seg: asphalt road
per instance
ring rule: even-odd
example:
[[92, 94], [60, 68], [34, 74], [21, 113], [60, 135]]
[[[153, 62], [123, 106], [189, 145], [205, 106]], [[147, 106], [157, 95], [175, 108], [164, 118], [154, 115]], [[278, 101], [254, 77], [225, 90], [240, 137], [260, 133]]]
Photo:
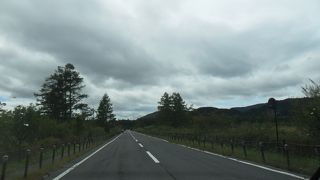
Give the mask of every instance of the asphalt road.
[[178, 145], [166, 142], [166, 141], [130, 131], [126, 131], [109, 143], [99, 151], [84, 160], [80, 161], [76, 166], [63, 169], [52, 174], [50, 178], [69, 180], [102, 179], [127, 180], [170, 180], [174, 179], [185, 180], [212, 180], [216, 179], [227, 180], [237, 180], [242, 179], [246, 180], [253, 179], [262, 180], [267, 179], [278, 180], [289, 180], [300, 179], [292, 175], [288, 175], [271, 170], [269, 170], [239, 162], [222, 157], [198, 151]]

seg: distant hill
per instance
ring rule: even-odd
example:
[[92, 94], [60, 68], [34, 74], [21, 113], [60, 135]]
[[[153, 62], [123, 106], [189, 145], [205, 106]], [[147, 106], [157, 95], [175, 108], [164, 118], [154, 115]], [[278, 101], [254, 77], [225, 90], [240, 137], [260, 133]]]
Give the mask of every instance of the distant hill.
[[151, 113], [137, 119], [142, 120], [146, 120], [151, 119], [149, 120], [157, 118], [159, 113], [158, 111]]
[[241, 112], [246, 112], [253, 109], [258, 109], [262, 108], [268, 104], [265, 103], [260, 103], [262, 104], [257, 104], [244, 107], [237, 107], [231, 108], [231, 110], [235, 110]]
[[[261, 103], [257, 104], [243, 107], [236, 107], [228, 109], [211, 107], [200, 107], [196, 109], [191, 113], [193, 117], [211, 117], [228, 118], [240, 121], [245, 121], [255, 119], [255, 121], [259, 121], [270, 120], [271, 111], [268, 107], [267, 103]], [[310, 102], [310, 98], [290, 98], [286, 99], [277, 101], [277, 113], [279, 118], [286, 121], [290, 121], [294, 115], [294, 112], [299, 108], [305, 108]], [[146, 121], [150, 124], [155, 123], [158, 116], [158, 112], [153, 112], [136, 120], [146, 122]]]

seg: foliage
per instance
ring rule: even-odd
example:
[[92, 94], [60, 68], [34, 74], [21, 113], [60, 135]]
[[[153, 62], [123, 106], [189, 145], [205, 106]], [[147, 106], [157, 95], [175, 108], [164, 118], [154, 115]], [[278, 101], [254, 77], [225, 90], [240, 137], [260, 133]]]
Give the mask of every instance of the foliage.
[[105, 131], [108, 132], [110, 127], [108, 122], [115, 120], [115, 115], [113, 113], [113, 109], [111, 101], [108, 95], [106, 94], [104, 94], [100, 102], [98, 109], [97, 117], [97, 121], [99, 126], [104, 127]]
[[84, 87], [83, 83], [83, 79], [78, 72], [77, 72], [72, 64], [66, 64], [64, 67], [58, 66], [57, 70], [45, 80], [45, 82], [42, 86], [39, 93], [35, 93], [35, 95], [43, 113], [44, 113], [50, 117], [60, 121], [61, 122], [65, 121], [68, 119], [72, 118], [73, 112], [74, 110], [78, 110], [83, 108], [86, 106], [80, 101], [87, 97], [87, 95], [81, 92]]
[[19, 144], [23, 141], [32, 141], [36, 139], [39, 131], [39, 127], [37, 124], [37, 120], [41, 119], [40, 118], [40, 114], [39, 112], [34, 105], [30, 104], [30, 105], [26, 107], [24, 106], [18, 105], [20, 106], [15, 107], [12, 113], [13, 121], [13, 127], [12, 131], [14, 135], [17, 139], [19, 143]]
[[315, 137], [320, 138], [320, 84], [318, 84], [312, 80], [310, 78], [310, 84], [308, 84], [303, 87], [302, 86], [302, 91], [306, 96], [310, 98], [310, 102], [306, 108], [306, 110], [304, 113], [304, 117], [308, 120], [306, 123], [307, 125], [311, 136]]
[[[51, 145], [55, 143], [75, 141], [76, 139], [91, 138], [94, 136], [106, 136], [105, 127], [99, 127], [93, 117], [94, 109], [81, 101], [88, 96], [82, 92], [83, 86], [83, 79], [72, 64], [67, 64], [63, 67], [59, 66], [52, 75], [50, 75], [42, 86], [39, 93], [34, 94], [37, 98], [38, 106], [31, 104], [27, 106], [18, 105], [12, 111], [4, 110], [5, 103], [0, 102], [0, 152], [19, 151], [21, 156], [22, 149], [32, 146], [37, 147], [44, 145]], [[105, 93], [99, 116], [110, 122], [110, 126], [108, 126], [109, 135], [120, 132], [120, 124], [116, 123], [112, 109], [112, 105], [109, 98]], [[101, 116], [104, 111], [105, 115]]]
[[172, 117], [172, 97], [166, 92], [165, 92], [158, 103], [159, 104], [158, 109], [161, 120], [166, 124], [170, 124], [170, 121]]
[[318, 84], [314, 81], [311, 79], [309, 79], [310, 83], [311, 84], [307, 84], [303, 87], [302, 88], [303, 95], [304, 93], [306, 97], [314, 98], [315, 97], [320, 97], [320, 84]]
[[159, 105], [158, 107], [159, 115], [164, 124], [170, 125], [176, 127], [180, 126], [186, 123], [187, 115], [188, 108], [183, 99], [179, 93], [175, 92], [170, 96], [167, 92], [165, 92], [158, 103]]

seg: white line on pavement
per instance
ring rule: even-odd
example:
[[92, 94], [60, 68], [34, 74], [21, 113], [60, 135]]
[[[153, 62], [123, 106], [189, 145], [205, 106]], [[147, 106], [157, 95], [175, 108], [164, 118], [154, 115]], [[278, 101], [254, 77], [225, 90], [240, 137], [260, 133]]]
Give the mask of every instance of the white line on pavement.
[[156, 137], [151, 136], [149, 135], [145, 135], [151, 138], [157, 139], [165, 142], [169, 142], [167, 140]]
[[148, 151], [145, 152], [152, 158], [152, 160], [156, 163], [160, 163], [160, 161], [156, 158]]
[[144, 146], [140, 143], [138, 143], [141, 148]]
[[[191, 149], [197, 151], [206, 153], [212, 155], [227, 159], [241, 163], [252, 166], [263, 169], [274, 172], [282, 174], [293, 177], [299, 179], [307, 179], [307, 178], [300, 176], [287, 172], [279, 170], [274, 169], [260, 165], [252, 163], [251, 163], [244, 161], [233, 158], [232, 158], [218, 154], [207, 151], [205, 151], [198, 149], [187, 146], [181, 144], [177, 144], [178, 145], [182, 146], [182, 147]], [[148, 135], [142, 134], [144, 133], [138, 133], [153, 138], [159, 139], [163, 141], [167, 142], [169, 141], [156, 137], [155, 137]], [[176, 143], [174, 143], [172, 144], [176, 144]]]
[[70, 172], [78, 166], [87, 160], [101, 150], [108, 145], [113, 142], [123, 134], [121, 134], [119, 135], [112, 140], [107, 143], [88, 156], [79, 162], [75, 164], [71, 167], [56, 177], [52, 179], [54, 180], [58, 180], [60, 179]]
[[184, 145], [176, 144], [179, 145], [185, 148], [191, 149], [197, 151], [206, 153], [212, 155], [227, 159], [241, 163], [252, 166], [263, 169], [274, 172], [282, 174], [293, 177], [299, 179], [308, 179], [294, 174], [278, 170], [274, 169], [259, 165], [252, 163], [251, 163], [244, 161], [233, 158], [232, 158], [218, 154], [207, 151], [205, 151], [198, 149], [190, 147]]
[[129, 133], [133, 139], [137, 142], [139, 141], [132, 135], [131, 131], [130, 130]]
[[152, 136], [148, 135], [138, 132], [135, 132], [144, 136], [145, 136], [156, 139], [166, 142], [170, 142], [169, 141], [164, 139]]

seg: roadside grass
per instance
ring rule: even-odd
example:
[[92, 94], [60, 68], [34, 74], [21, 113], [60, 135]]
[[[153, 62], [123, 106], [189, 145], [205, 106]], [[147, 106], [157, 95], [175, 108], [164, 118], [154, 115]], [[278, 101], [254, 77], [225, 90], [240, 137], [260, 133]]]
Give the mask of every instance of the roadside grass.
[[[59, 169], [63, 168], [64, 165], [72, 161], [73, 160], [78, 158], [96, 148], [102, 144], [99, 144], [84, 150], [85, 151], [77, 152], [76, 154], [69, 157], [63, 158], [65, 159], [57, 160], [54, 164], [48, 165], [44, 167], [43, 168], [36, 171], [30, 172], [30, 174], [28, 174], [28, 177], [24, 179], [30, 180], [39, 179], [40, 179], [45, 176], [51, 174], [49, 173]], [[16, 180], [21, 179], [21, 177], [15, 177]]]
[[[232, 152], [231, 144], [224, 144], [222, 147], [221, 144], [207, 142], [204, 146], [203, 142], [199, 143], [184, 139], [176, 140], [170, 139], [169, 137], [150, 134], [151, 136], [155, 136], [160, 138], [165, 139], [172, 143], [180, 144], [188, 146], [194, 148], [210, 152], [237, 159], [255, 163], [260, 165], [269, 166], [281, 169], [292, 172], [298, 173], [306, 177], [312, 175], [320, 165], [320, 159], [313, 157], [303, 156], [295, 154], [291, 154], [289, 150], [289, 165], [288, 167], [287, 156], [281, 151], [277, 152], [277, 150], [269, 150], [267, 149], [264, 151], [265, 161], [263, 161], [260, 149], [259, 148], [250, 146], [246, 147], [247, 157], [244, 153], [243, 147], [238, 145], [234, 145]], [[142, 133], [146, 132], [140, 131]]]
[[6, 175], [6, 179], [31, 179], [29, 180], [37, 179], [41, 179], [45, 176], [49, 175], [53, 171], [60, 169], [65, 165], [73, 160], [78, 158], [91, 151], [99, 147], [112, 138], [120, 132], [108, 135], [104, 138], [99, 139], [92, 144], [87, 147], [83, 148], [81, 145], [81, 149], [79, 152], [79, 147], [77, 144], [75, 154], [73, 150], [73, 146], [71, 146], [70, 151], [70, 156], [68, 156], [68, 148], [65, 147], [63, 157], [61, 156], [62, 152], [62, 147], [56, 147], [55, 158], [54, 163], [52, 163], [52, 159], [53, 149], [49, 148], [43, 151], [43, 158], [42, 167], [40, 170], [39, 165], [40, 153], [39, 151], [31, 152], [29, 162], [29, 168], [27, 178], [23, 178], [26, 160], [25, 156], [20, 160], [10, 160], [10, 156], [7, 164]]

